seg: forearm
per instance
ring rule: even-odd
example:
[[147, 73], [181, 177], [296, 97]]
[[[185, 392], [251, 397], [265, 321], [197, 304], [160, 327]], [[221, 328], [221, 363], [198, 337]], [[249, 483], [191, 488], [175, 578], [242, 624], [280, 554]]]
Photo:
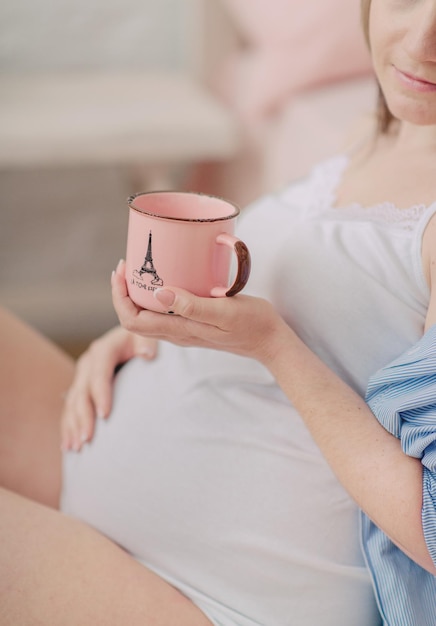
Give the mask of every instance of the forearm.
[[405, 455], [402, 450], [400, 442], [380, 425], [363, 399], [350, 388], [314, 355], [296, 336], [293, 332], [280, 329], [275, 349], [274, 346], [261, 358], [301, 415], [321, 451], [340, 481], [357, 503], [378, 526], [404, 551], [414, 560], [434, 574], [436, 570], [427, 549], [423, 535], [421, 515], [422, 505], [422, 466], [419, 460]]

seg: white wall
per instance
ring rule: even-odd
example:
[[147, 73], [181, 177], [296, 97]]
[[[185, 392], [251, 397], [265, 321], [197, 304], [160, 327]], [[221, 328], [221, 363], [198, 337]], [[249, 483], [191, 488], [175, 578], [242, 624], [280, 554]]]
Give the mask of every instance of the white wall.
[[184, 26], [191, 0], [0, 0], [0, 71], [21, 71], [96, 68], [148, 68], [152, 67], [176, 69], [188, 62], [190, 51], [186, 41], [187, 32]]

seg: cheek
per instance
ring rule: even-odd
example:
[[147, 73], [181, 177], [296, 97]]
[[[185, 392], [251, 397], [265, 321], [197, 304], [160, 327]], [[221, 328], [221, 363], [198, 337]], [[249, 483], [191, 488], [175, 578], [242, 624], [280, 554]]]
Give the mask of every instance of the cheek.
[[384, 65], [389, 64], [391, 54], [395, 47], [395, 43], [399, 37], [393, 24], [393, 16], [389, 14], [386, 7], [386, 3], [379, 0], [372, 0], [369, 21], [369, 37], [370, 47], [373, 64], [377, 74], [381, 71]]
[[371, 47], [371, 57], [374, 70], [382, 89], [389, 86], [389, 82], [391, 78], [392, 65], [395, 64], [395, 60], [398, 54], [400, 35], [396, 31], [382, 28], [382, 24], [378, 23], [372, 28], [370, 41]]
[[382, 88], [384, 87], [387, 79], [386, 73], [389, 66], [389, 62], [388, 57], [385, 51], [385, 47], [375, 36], [371, 43], [371, 56], [372, 64], [374, 71], [379, 83]]

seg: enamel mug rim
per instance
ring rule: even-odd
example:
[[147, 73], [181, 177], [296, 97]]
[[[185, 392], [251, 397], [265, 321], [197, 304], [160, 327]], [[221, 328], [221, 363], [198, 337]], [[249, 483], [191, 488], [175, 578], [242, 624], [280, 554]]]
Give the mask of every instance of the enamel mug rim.
[[[232, 220], [239, 216], [241, 211], [238, 205], [231, 201], [217, 195], [194, 191], [159, 190], [147, 191], [137, 192], [131, 195], [127, 199], [127, 204], [129, 208], [141, 214], [158, 219], [181, 222], [196, 223], [209, 223]], [[190, 218], [173, 215], [162, 215], [154, 211], [135, 206], [134, 202], [140, 197], [147, 196], [158, 196], [162, 195], [183, 196], [188, 197], [202, 197], [206, 199], [212, 199], [223, 203], [225, 206], [234, 208], [231, 214], [215, 217], [195, 217]]]

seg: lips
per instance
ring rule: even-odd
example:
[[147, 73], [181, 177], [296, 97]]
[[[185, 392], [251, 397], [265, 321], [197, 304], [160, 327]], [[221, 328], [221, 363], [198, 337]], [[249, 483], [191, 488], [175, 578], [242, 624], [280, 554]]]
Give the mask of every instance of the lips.
[[410, 80], [418, 82], [425, 84], [436, 86], [436, 82], [429, 81], [418, 77], [403, 71], [397, 70], [399, 71], [407, 78]]
[[423, 92], [436, 91], [436, 82], [430, 81], [405, 71], [401, 70], [394, 66], [395, 71], [398, 78], [402, 83], [404, 85], [413, 90]]

